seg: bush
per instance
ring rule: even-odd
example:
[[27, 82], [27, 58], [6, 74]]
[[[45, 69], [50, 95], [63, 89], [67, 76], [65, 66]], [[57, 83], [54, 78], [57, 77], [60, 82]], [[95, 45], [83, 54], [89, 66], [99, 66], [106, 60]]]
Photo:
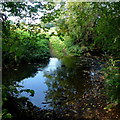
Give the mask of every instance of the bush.
[[120, 71], [120, 65], [119, 67], [120, 60], [116, 60], [110, 59], [110, 60], [107, 67], [103, 69], [106, 82], [105, 80], [106, 87], [106, 91], [108, 92], [106, 92], [110, 100], [110, 102], [112, 102], [116, 104], [119, 104], [120, 102], [120, 73], [119, 75]]
[[29, 32], [25, 31], [22, 30], [17, 28], [18, 29], [13, 29], [13, 27], [9, 30], [9, 34], [7, 34], [3, 33], [3, 63], [11, 63], [28, 62], [33, 61], [46, 59], [50, 56], [49, 49], [49, 38], [44, 34], [39, 34], [41, 33], [37, 34], [33, 32], [31, 35]]

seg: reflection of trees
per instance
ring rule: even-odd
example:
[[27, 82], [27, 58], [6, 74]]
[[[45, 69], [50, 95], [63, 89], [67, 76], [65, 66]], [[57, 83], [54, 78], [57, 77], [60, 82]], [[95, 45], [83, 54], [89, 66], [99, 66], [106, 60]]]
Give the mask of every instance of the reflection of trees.
[[7, 84], [8, 85], [12, 84], [16, 81], [20, 82], [22, 80], [29, 77], [34, 77], [36, 75], [37, 71], [37, 69], [35, 65], [25, 65], [23, 66], [19, 66], [14, 68], [4, 69], [3, 70], [3, 76], [2, 74], [3, 78], [3, 84]]
[[[18, 111], [24, 108], [23, 107], [27, 104], [28, 100], [28, 98], [24, 97], [17, 98], [18, 94], [24, 91], [27, 92], [31, 93], [32, 97], [34, 95], [34, 91], [29, 89], [25, 89], [20, 91], [17, 90], [17, 87], [22, 87], [16, 82], [19, 82], [24, 79], [30, 77], [34, 77], [37, 71], [36, 66], [32, 65], [27, 65], [23, 66], [18, 66], [5, 69], [7, 68], [4, 68], [3, 71], [3, 79], [2, 92], [3, 104], [2, 106], [3, 110], [7, 110], [7, 112], [3, 114], [4, 117], [7, 113], [8, 114], [11, 116], [11, 113], [14, 117], [18, 114], [17, 112], [21, 113]], [[11, 104], [13, 109], [10, 108]]]
[[47, 75], [45, 72], [45, 77], [47, 78], [46, 83], [48, 87], [48, 91], [46, 93], [46, 100], [47, 102], [51, 102], [50, 106], [54, 107], [55, 108], [70, 106], [70, 104], [72, 105], [73, 103], [78, 101], [80, 97], [81, 96], [82, 96], [85, 90], [90, 87], [90, 84], [88, 83], [89, 77], [88, 73], [84, 73], [84, 70], [89, 70], [89, 66], [88, 68], [85, 64], [83, 66], [82, 63], [78, 63], [78, 59], [70, 59], [66, 58], [68, 59], [62, 60], [62, 61], [64, 64], [65, 65], [60, 67], [56, 70], [52, 72], [54, 73], [50, 74], [48, 73]]

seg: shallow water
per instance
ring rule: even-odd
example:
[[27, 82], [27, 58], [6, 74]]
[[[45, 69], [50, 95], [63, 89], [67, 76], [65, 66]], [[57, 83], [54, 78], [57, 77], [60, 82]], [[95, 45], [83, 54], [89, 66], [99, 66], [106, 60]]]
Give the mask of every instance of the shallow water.
[[[65, 58], [61, 60], [60, 60], [56, 58], [50, 58], [49, 62], [48, 62], [47, 66], [43, 67], [44, 68], [38, 67], [37, 70], [36, 76], [23, 79], [20, 83], [19, 81], [18, 84], [23, 86], [22, 90], [23, 89], [31, 89], [35, 91], [34, 97], [31, 97], [29, 93], [23, 92], [19, 95], [19, 97], [24, 96], [29, 97], [30, 101], [35, 105], [38, 107], [46, 109], [49, 108], [49, 109], [53, 107], [52, 104], [50, 107], [50, 103], [53, 103], [58, 102], [59, 99], [63, 99], [60, 97], [65, 97], [67, 96], [72, 97], [78, 92], [80, 94], [87, 89], [88, 89], [88, 85], [90, 88], [89, 78], [90, 80], [89, 74], [84, 73], [82, 72], [86, 69], [87, 71], [89, 68], [87, 64], [85, 62], [83, 67], [81, 64], [78, 60], [80, 59], [78, 58]], [[18, 88], [18, 90], [21, 90], [21, 88]], [[67, 88], [67, 92], [63, 92], [66, 90]], [[54, 92], [55, 88], [57, 90]], [[59, 96], [56, 98], [57, 94]], [[94, 72], [90, 73], [93, 74], [94, 74]], [[69, 95], [72, 94], [74, 95]], [[53, 97], [53, 102], [52, 100]], [[62, 92], [59, 92], [60, 91]], [[50, 100], [47, 100], [48, 99]], [[54, 100], [55, 99], [57, 100]]]
[[[24, 87], [17, 87], [18, 90], [29, 89], [34, 90], [35, 93], [34, 96], [30, 96], [30, 93], [24, 92], [20, 93], [18, 97], [24, 96], [29, 98], [29, 99], [33, 104], [34, 105], [41, 108], [42, 109], [52, 109], [61, 112], [61, 114], [64, 113], [68, 116], [73, 116], [77, 119], [83, 118], [88, 119], [94, 119], [92, 118], [103, 120], [108, 119], [110, 120], [115, 119], [117, 120], [116, 115], [118, 118], [118, 113], [110, 111], [105, 110], [104, 107], [106, 107], [107, 103], [107, 98], [104, 92], [104, 83], [101, 78], [100, 80], [101, 74], [100, 75], [99, 72], [101, 68], [99, 64], [99, 61], [88, 58], [66, 57], [65, 57], [61, 59], [55, 58], [50, 58], [48, 64], [46, 65], [41, 63], [24, 65], [25, 66], [19, 66], [11, 70], [7, 70], [3, 72], [3, 82], [9, 85], [10, 84], [17, 84], [22, 86]], [[112, 113], [114, 113], [113, 115], [112, 117]], [[5, 81], [10, 80], [7, 82]]]
[[[46, 82], [47, 78], [46, 76], [45, 78], [45, 74], [53, 74], [51, 73], [57, 69], [57, 68], [61, 66], [61, 61], [56, 58], [50, 58], [50, 60], [47, 66], [43, 68], [38, 68], [37, 74], [33, 77], [32, 77], [25, 79], [23, 79], [20, 83], [19, 81], [19, 85], [22, 85], [23, 87], [22, 89], [30, 89], [34, 90], [35, 94], [34, 93], [34, 97], [30, 97], [28, 93], [24, 92], [23, 92], [18, 96], [21, 97], [19, 96], [24, 96], [29, 97], [30, 101], [34, 104], [32, 105], [36, 105], [36, 106], [41, 108], [45, 108], [44, 104], [41, 103], [45, 102], [45, 92], [48, 91], [48, 87], [45, 82]], [[18, 88], [18, 90], [22, 90], [20, 89], [22, 88]]]
[[[36, 65], [31, 64], [22, 66], [23, 67], [14, 68], [14, 71], [7, 71], [7, 75], [4, 75], [4, 80], [9, 79], [11, 80], [9, 81], [17, 81], [18, 85], [22, 85], [24, 87], [20, 88], [18, 86], [18, 90], [25, 89], [30, 89], [34, 90], [35, 93], [33, 97], [29, 95], [31, 94], [24, 92], [22, 92], [19, 96], [19, 97], [24, 96], [29, 98], [32, 103], [38, 107], [45, 108], [49, 108], [53, 107], [52, 105], [48, 107], [47, 104], [48, 103], [54, 103], [58, 101], [56, 100], [62, 99], [61, 97], [65, 96], [73, 97], [78, 91], [81, 96], [87, 88], [88, 90], [91, 85], [90, 74], [94, 76], [94, 72], [89, 73], [90, 67], [88, 61], [84, 61], [79, 58], [69, 57], [65, 57], [67, 58], [60, 59], [54, 58], [50, 58], [48, 63], [46, 66], [42, 67], [38, 64]], [[54, 97], [52, 102], [52, 98], [50, 97]], [[87, 72], [85, 73], [84, 71], [86, 70]], [[59, 96], [56, 98], [57, 94]], [[67, 92], [64, 91], [67, 89]], [[29, 75], [29, 76], [26, 75], [30, 74]]]

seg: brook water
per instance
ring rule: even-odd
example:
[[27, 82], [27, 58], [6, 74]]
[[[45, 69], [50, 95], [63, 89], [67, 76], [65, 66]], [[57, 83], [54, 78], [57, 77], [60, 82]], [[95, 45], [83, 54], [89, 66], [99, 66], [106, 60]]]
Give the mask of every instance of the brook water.
[[107, 97], [104, 90], [104, 84], [101, 73], [100, 74], [101, 65], [99, 64], [99, 60], [94, 60], [91, 58], [83, 58], [69, 57], [65, 57], [61, 59], [55, 58], [50, 58], [48, 63], [47, 64], [43, 64], [39, 63], [33, 64], [29, 63], [23, 66], [18, 66], [11, 70], [12, 69], [6, 69], [3, 73], [3, 82], [9, 85], [13, 84], [21, 86], [22, 87], [16, 87], [18, 91], [28, 89], [34, 90], [34, 96], [30, 96], [30, 93], [24, 92], [26, 91], [22, 92], [18, 95], [18, 98], [23, 97], [23, 96], [28, 97], [30, 102], [34, 105], [44, 110], [55, 110], [61, 112], [60, 114], [64, 113], [64, 115], [69, 116], [74, 116], [75, 119], [80, 119], [82, 118], [94, 120], [116, 120], [120, 119], [118, 114], [115, 110], [113, 111], [108, 111], [104, 109], [107, 104]]

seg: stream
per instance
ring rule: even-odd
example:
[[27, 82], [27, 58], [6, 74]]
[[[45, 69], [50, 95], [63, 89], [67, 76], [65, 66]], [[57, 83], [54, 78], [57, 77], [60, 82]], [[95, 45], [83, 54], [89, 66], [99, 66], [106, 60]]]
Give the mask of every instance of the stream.
[[[62, 116], [64, 120], [68, 119], [69, 120], [119, 120], [120, 118], [119, 111], [117, 109], [113, 109], [107, 110], [104, 108], [106, 107], [108, 102], [107, 97], [105, 93], [104, 86], [104, 82], [102, 78], [102, 74], [100, 73], [101, 67], [101, 63], [100, 65], [99, 60], [95, 60], [91, 58], [66, 57], [65, 57], [61, 59], [55, 58], [50, 58], [47, 64], [38, 63], [34, 64], [29, 63], [23, 66], [18, 66], [12, 70], [12, 71], [8, 69], [4, 71], [3, 72], [3, 82], [9, 85], [14, 84], [22, 87], [16, 87], [18, 91], [19, 91], [24, 90], [17, 96], [18, 98], [23, 97], [27, 97], [32, 104], [41, 110], [44, 110], [57, 111], [59, 118]], [[30, 93], [24, 91], [25, 89], [29, 89], [34, 90], [34, 96], [30, 96]]]

